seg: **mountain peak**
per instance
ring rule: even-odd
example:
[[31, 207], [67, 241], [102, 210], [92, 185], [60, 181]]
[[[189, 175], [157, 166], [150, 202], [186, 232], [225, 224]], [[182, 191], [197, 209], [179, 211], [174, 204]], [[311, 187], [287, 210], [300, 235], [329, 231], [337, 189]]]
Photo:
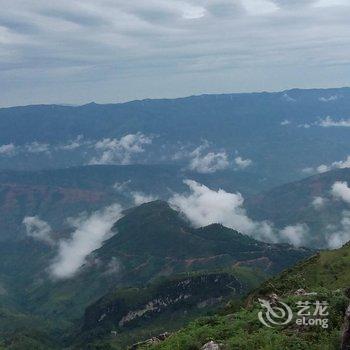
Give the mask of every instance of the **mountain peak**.
[[124, 212], [125, 216], [119, 222], [142, 222], [144, 225], [148, 222], [152, 222], [152, 224], [159, 224], [165, 221], [169, 224], [169, 220], [174, 220], [174, 224], [186, 225], [185, 221], [181, 218], [178, 212], [172, 209], [167, 202], [160, 200], [156, 200], [154, 201], [145, 203], [133, 208], [128, 209]]

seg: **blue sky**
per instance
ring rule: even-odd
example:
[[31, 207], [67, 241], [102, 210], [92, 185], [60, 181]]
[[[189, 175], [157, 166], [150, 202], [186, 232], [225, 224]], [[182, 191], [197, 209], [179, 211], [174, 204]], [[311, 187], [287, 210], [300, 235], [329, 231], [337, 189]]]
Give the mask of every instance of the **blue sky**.
[[350, 73], [350, 0], [194, 0], [190, 1], [158, 0], [134, 0], [130, 1], [108, 0], [61, 0], [56, 2], [40, 0], [0, 0], [0, 106], [21, 105], [35, 103], [57, 103], [80, 104], [92, 101], [103, 103], [124, 101], [133, 99], [184, 96], [193, 94], [247, 91], [278, 90], [294, 87], [325, 87], [348, 86]]

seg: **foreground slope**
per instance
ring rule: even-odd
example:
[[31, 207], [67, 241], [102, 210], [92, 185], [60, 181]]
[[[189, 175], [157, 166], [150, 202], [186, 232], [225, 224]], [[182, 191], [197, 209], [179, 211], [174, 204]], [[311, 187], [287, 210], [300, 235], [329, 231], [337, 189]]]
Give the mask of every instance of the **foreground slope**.
[[[350, 302], [349, 298], [350, 276], [349, 272], [350, 262], [350, 245], [346, 244], [340, 249], [329, 251], [323, 251], [297, 264], [265, 282], [248, 296], [246, 306], [238, 311], [227, 309], [226, 315], [216, 315], [215, 317], [200, 319], [161, 343], [142, 347], [149, 349], [161, 349], [165, 350], [176, 349], [201, 349], [202, 345], [211, 340], [223, 345], [219, 349], [238, 349], [242, 350], [257, 349], [267, 349], [271, 350], [290, 349], [315, 350], [334, 350], [339, 349], [342, 342], [343, 332], [347, 324], [344, 318], [345, 312]], [[326, 317], [328, 328], [313, 326], [297, 326], [293, 321], [286, 325], [268, 328], [260, 323], [258, 319], [258, 312], [262, 310], [257, 298], [271, 300], [273, 294], [277, 295], [278, 300], [286, 303], [293, 308], [294, 318], [298, 310], [296, 306], [297, 302], [312, 303], [319, 301], [325, 301], [329, 304]], [[343, 343], [344, 349], [348, 349], [349, 343]]]

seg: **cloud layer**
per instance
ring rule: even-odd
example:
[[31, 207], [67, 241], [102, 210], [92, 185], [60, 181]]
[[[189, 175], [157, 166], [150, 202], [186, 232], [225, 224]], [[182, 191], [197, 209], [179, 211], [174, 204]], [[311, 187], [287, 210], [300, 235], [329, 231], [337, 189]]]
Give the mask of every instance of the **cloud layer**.
[[217, 91], [280, 89], [290, 86], [331, 85], [346, 85], [349, 56], [350, 38], [343, 34], [349, 31], [350, 3], [345, 0], [300, 0], [296, 1], [276, 0], [182, 0], [123, 1], [63, 0], [54, 3], [42, 0], [11, 0], [4, 5], [0, 14], [0, 79], [2, 86], [0, 105], [26, 104], [36, 102], [64, 102], [75, 103], [97, 100], [103, 102], [146, 97], [187, 95], [192, 93]]

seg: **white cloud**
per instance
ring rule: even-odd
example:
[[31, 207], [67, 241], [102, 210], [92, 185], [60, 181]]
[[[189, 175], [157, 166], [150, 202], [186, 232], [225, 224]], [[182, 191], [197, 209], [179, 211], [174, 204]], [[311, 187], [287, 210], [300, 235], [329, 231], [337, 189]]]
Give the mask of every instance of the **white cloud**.
[[86, 143], [82, 140], [84, 140], [84, 136], [83, 135], [79, 135], [75, 140], [72, 140], [68, 142], [65, 144], [60, 145], [56, 147], [57, 148], [55, 149], [68, 151], [76, 149], [80, 147]]
[[279, 124], [282, 126], [290, 125], [291, 123], [291, 121], [286, 119], [284, 120]]
[[50, 153], [50, 149], [49, 144], [44, 143], [40, 143], [35, 141], [25, 146], [26, 150], [30, 153], [44, 153], [48, 154]]
[[285, 92], [282, 96], [283, 99], [288, 102], [296, 102], [296, 99], [293, 98], [286, 93]]
[[195, 227], [205, 226], [214, 223], [219, 223], [223, 225], [234, 229], [246, 234], [253, 235], [255, 238], [270, 241], [274, 240], [272, 229], [270, 225], [266, 222], [255, 222], [248, 217], [243, 206], [244, 199], [240, 193], [229, 193], [221, 189], [217, 191], [212, 190], [207, 187], [192, 180], [185, 180], [184, 182], [190, 189], [190, 194], [175, 194], [169, 201], [170, 205], [175, 209], [181, 211]]
[[350, 241], [350, 212], [345, 210], [342, 214], [342, 218], [339, 226], [338, 229], [328, 234], [327, 240], [328, 246], [331, 249], [335, 249], [339, 248], [346, 243]]
[[311, 174], [312, 173], [324, 173], [331, 170], [335, 169], [339, 169], [350, 168], [350, 156], [348, 156], [345, 160], [341, 161], [336, 161], [330, 164], [331, 165], [322, 164], [315, 168], [309, 167], [302, 170], [303, 172]]
[[216, 153], [212, 152], [205, 153], [205, 150], [209, 147], [209, 143], [206, 141], [189, 154], [190, 161], [189, 165], [189, 169], [195, 171], [199, 173], [213, 173], [220, 170], [223, 170], [229, 167], [229, 162], [228, 157], [225, 151], [220, 152]]
[[338, 168], [342, 169], [346, 168], [350, 168], [350, 156], [349, 156], [343, 161], [337, 161], [332, 163], [332, 168]]
[[42, 220], [38, 217], [36, 216], [32, 216], [34, 217], [25, 217], [23, 221], [23, 223], [25, 226], [27, 235], [37, 240], [42, 241], [50, 245], [54, 245], [55, 244], [55, 240], [53, 238], [52, 233], [53, 235], [52, 229], [48, 223]]
[[305, 167], [307, 168], [303, 168], [302, 171], [304, 173], [309, 174], [313, 174], [315, 171], [315, 169], [311, 167]]
[[249, 218], [244, 207], [244, 199], [240, 193], [229, 193], [221, 189], [217, 191], [212, 190], [207, 187], [192, 180], [185, 180], [184, 183], [190, 188], [190, 193], [184, 194], [175, 194], [169, 199], [169, 203], [174, 209], [179, 211], [184, 214], [189, 221], [196, 227], [200, 227], [215, 223], [219, 223], [225, 226], [251, 236], [256, 239], [267, 242], [282, 242], [289, 243], [296, 246], [306, 246], [309, 240], [308, 234], [310, 229], [306, 224], [300, 223], [294, 225], [290, 225], [280, 230], [274, 227], [274, 224], [267, 221], [255, 221]]
[[319, 173], [324, 173], [332, 169], [330, 168], [332, 167], [330, 167], [326, 165], [323, 164], [319, 166], [316, 169], [316, 171]]
[[119, 274], [121, 270], [122, 266], [120, 262], [116, 257], [112, 257], [108, 264], [107, 263], [107, 268], [105, 272], [105, 274]]
[[152, 143], [152, 138], [139, 132], [135, 134], [128, 134], [124, 136], [119, 139], [113, 139], [107, 138], [97, 142], [95, 145], [96, 150], [103, 153], [101, 155], [92, 159], [88, 164], [130, 164], [133, 156], [137, 154], [143, 153], [145, 151], [144, 146]]
[[[350, 211], [346, 210], [342, 212], [342, 216], [339, 224], [328, 225], [325, 232], [328, 248], [333, 249], [339, 248], [344, 244], [350, 241]], [[331, 192], [334, 197], [343, 201], [348, 204], [350, 204], [350, 189], [347, 182], [336, 181], [331, 188]]]
[[315, 197], [311, 203], [314, 208], [314, 209], [319, 210], [323, 208], [326, 202], [326, 199], [322, 197], [318, 196], [316, 197]]
[[133, 201], [136, 206], [146, 203], [151, 202], [157, 199], [156, 197], [152, 195], [148, 195], [142, 192], [138, 191], [135, 191], [131, 192], [131, 193], [133, 200]]
[[298, 128], [303, 128], [308, 129], [312, 126], [311, 125], [306, 123], [304, 124], [300, 124], [299, 123]]
[[205, 226], [214, 223], [220, 223], [229, 227], [233, 227], [241, 232], [252, 233], [255, 227], [254, 223], [248, 218], [242, 206], [244, 201], [244, 200], [241, 194], [229, 193], [223, 190], [214, 191], [205, 186], [198, 183], [192, 180], [185, 180], [184, 183], [190, 188], [191, 192], [189, 195], [182, 195], [176, 194], [169, 201], [172, 206], [182, 211], [195, 226]]
[[5, 144], [0, 146], [0, 155], [11, 156], [13, 156], [16, 152], [16, 146], [12, 143], [8, 144]]
[[250, 159], [244, 159], [240, 156], [239, 156], [235, 158], [235, 164], [239, 167], [237, 168], [244, 169], [252, 165], [252, 160]]
[[320, 96], [319, 101], [324, 102], [332, 102], [337, 100], [342, 97], [338, 95], [331, 95], [333, 96], [325, 97], [321, 97]]
[[125, 192], [128, 188], [128, 187], [131, 182], [131, 180], [126, 180], [128, 181], [120, 182], [115, 182], [115, 184], [113, 186], [114, 190], [120, 193], [121, 193]]
[[84, 216], [69, 220], [69, 222], [75, 229], [70, 239], [62, 239], [59, 243], [59, 247], [58, 254], [50, 268], [50, 271], [53, 277], [58, 278], [69, 278], [75, 275], [79, 269], [85, 262], [88, 255], [95, 250], [101, 247], [103, 241], [110, 237], [113, 224], [122, 217], [122, 209], [120, 205], [114, 204], [100, 211], [95, 212], [88, 217]]
[[333, 184], [331, 192], [332, 192], [333, 196], [342, 200], [345, 202], [350, 204], [350, 189], [347, 182], [342, 182], [338, 181]]
[[332, 119], [330, 116], [328, 116], [324, 119], [319, 121], [321, 122], [317, 123], [322, 127], [350, 127], [350, 119], [341, 119], [337, 121]]
[[280, 232], [280, 236], [285, 240], [291, 244], [298, 247], [303, 246], [308, 240], [309, 227], [305, 224], [297, 224], [293, 226], [288, 226], [281, 230]]

